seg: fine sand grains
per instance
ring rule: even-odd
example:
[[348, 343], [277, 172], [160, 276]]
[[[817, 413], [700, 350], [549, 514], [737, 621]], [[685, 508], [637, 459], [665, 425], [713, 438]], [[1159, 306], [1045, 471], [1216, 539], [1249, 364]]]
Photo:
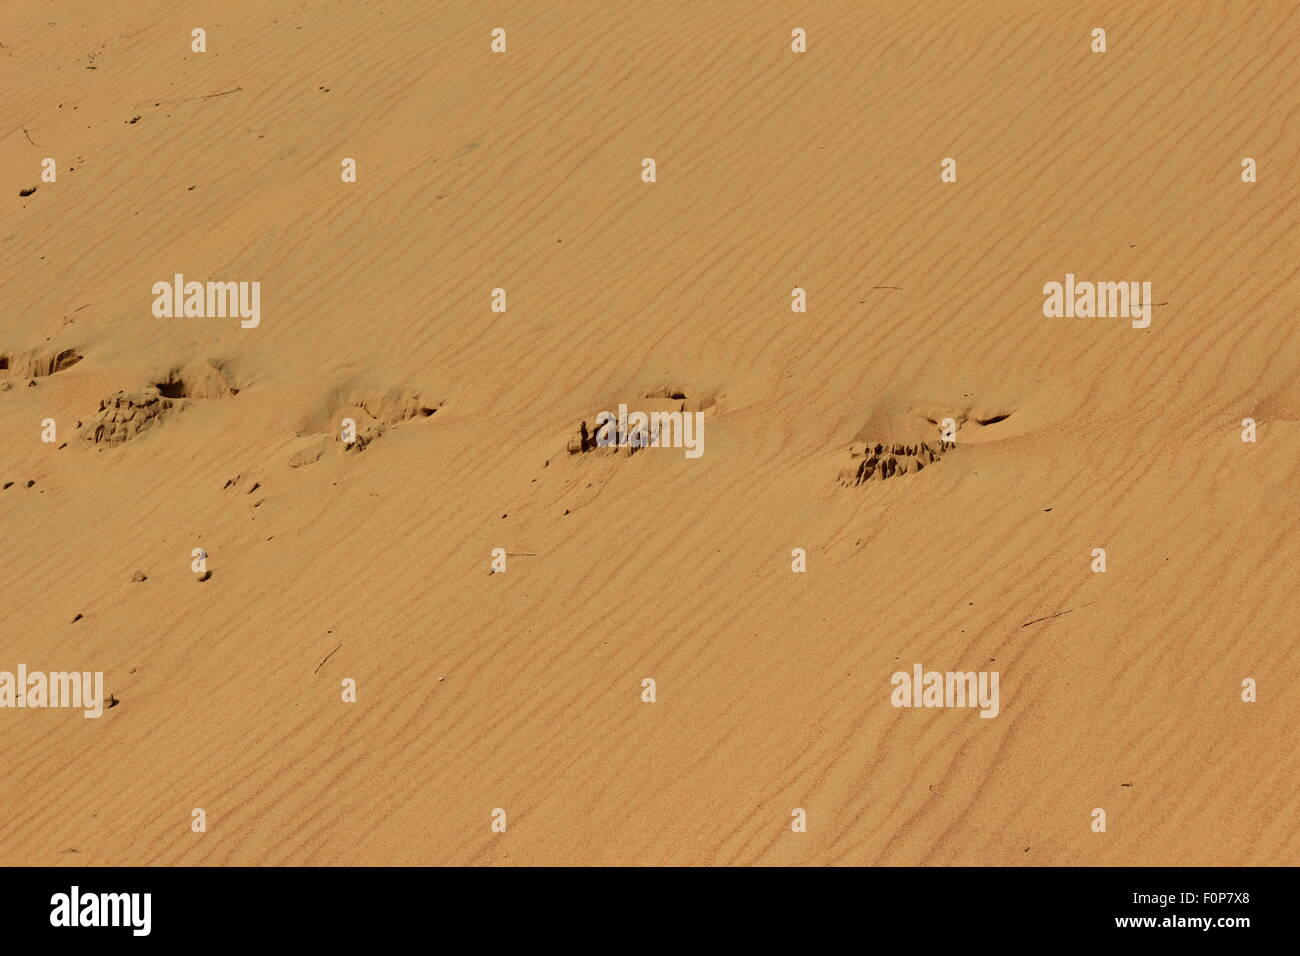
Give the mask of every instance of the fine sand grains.
[[[1293, 3], [1145, 2], [1064, 14], [1059, 3], [691, 3], [556, 2], [491, 12], [467, 3], [278, 4], [233, 0], [205, 12], [166, 2], [14, 1], [0, 15], [0, 176], [9, 184], [0, 225], [0, 577], [9, 596], [0, 629], [0, 668], [100, 670], [116, 704], [95, 721], [55, 711], [0, 711], [0, 863], [101, 864], [1293, 864], [1300, 862], [1295, 594], [1300, 580], [1300, 327], [1297, 9]], [[705, 453], [567, 454], [568, 438], [618, 402], [705, 414]], [[1043, 317], [1042, 285], [1067, 274], [1150, 280], [1153, 322]], [[1001, 713], [891, 707], [890, 675], [914, 666], [1001, 673]], [[151, 285], [174, 277], [260, 282], [260, 321], [151, 315]], [[1108, 29], [1108, 53], [1088, 49], [1093, 27]], [[208, 53], [189, 52], [194, 27], [206, 27]], [[790, 52], [792, 28], [807, 30], [808, 53]], [[1242, 157], [1258, 160], [1258, 182], [1241, 182]], [[509, 31], [506, 54], [489, 49], [496, 26]], [[57, 182], [39, 180], [43, 158], [57, 160]]]

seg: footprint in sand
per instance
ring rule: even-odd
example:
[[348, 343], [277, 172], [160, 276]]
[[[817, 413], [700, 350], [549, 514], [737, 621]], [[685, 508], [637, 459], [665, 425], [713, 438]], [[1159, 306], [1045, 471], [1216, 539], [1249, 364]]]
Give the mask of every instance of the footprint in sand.
[[[322, 456], [332, 440], [342, 445], [344, 453], [359, 453], [393, 426], [433, 416], [445, 403], [426, 401], [416, 390], [397, 388], [386, 391], [337, 389], [321, 411], [304, 420], [299, 429], [302, 440], [290, 455], [289, 465], [296, 468], [311, 464]], [[344, 442], [344, 428], [353, 440]]]
[[153, 384], [136, 391], [120, 391], [99, 403], [99, 410], [81, 427], [80, 438], [83, 443], [99, 446], [114, 446], [136, 438], [143, 432], [163, 423], [181, 411], [189, 400], [235, 396], [239, 390], [229, 380], [218, 364], [211, 361], [199, 361], [173, 369]]
[[628, 413], [641, 412], [652, 418], [650, 438], [662, 437], [671, 444], [673, 434], [663, 435], [663, 429], [670, 426], [666, 423], [655, 426], [655, 416], [674, 416], [671, 425], [680, 436], [681, 428], [676, 416], [687, 413], [706, 412], [716, 407], [718, 398], [716, 390], [692, 392], [693, 398], [681, 387], [660, 385], [640, 390], [639, 397], [632, 400], [613, 403], [606, 409], [615, 419], [605, 433], [611, 444], [604, 444], [597, 438], [602, 426], [597, 423], [599, 413], [589, 420], [583, 419], [565, 443], [568, 455], [582, 455], [594, 452], [605, 455], [621, 454], [628, 457], [640, 449], [638, 445], [619, 443], [617, 418], [621, 405], [626, 406]]
[[55, 351], [37, 349], [13, 353], [0, 353], [0, 374], [16, 377], [33, 379], [48, 376], [71, 367], [82, 360], [82, 355], [76, 348], [67, 348]]
[[854, 438], [847, 451], [836, 458], [836, 481], [844, 487], [854, 487], [869, 482], [915, 474], [952, 453], [960, 443], [990, 440], [981, 431], [1008, 419], [1014, 412], [967, 406], [959, 407], [950, 406], [879, 407]]

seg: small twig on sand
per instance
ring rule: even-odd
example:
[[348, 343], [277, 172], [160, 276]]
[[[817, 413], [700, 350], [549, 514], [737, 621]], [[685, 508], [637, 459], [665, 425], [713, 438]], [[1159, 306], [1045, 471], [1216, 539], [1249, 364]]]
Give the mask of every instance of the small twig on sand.
[[322, 660], [313, 673], [317, 673], [323, 665], [343, 645], [341, 643], [335, 648]]
[[242, 87], [237, 87], [232, 89], [211, 94], [207, 94], [202, 96], [196, 97], [191, 99], [199, 99], [210, 98], [227, 95], [237, 92], [242, 91]]
[[227, 95], [242, 91], [242, 87], [237, 87], [232, 89], [204, 95], [174, 100], [146, 101], [135, 104], [136, 106], [155, 105], [155, 106], [189, 102], [205, 99], [218, 97]]
[[1078, 607], [1059, 612], [1027, 622], [1020, 626], [1023, 628], [1039, 622], [1059, 617], [1072, 612], [1075, 610], [1095, 604], [1094, 600]]

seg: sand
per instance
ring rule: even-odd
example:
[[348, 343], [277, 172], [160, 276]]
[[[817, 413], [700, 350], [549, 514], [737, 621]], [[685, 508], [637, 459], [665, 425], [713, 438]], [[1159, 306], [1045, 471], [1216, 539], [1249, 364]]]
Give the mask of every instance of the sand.
[[[560, 864], [1227, 865], [1300, 863], [1296, 592], [1300, 577], [1300, 324], [1296, 321], [1300, 66], [1294, 3], [853, 3], [438, 3], [70, 2], [13, 1], [0, 10], [0, 278], [0, 582], [0, 669], [101, 671], [116, 703], [95, 720], [68, 710], [0, 709], [0, 864]], [[569, 452], [570, 436], [617, 404], [704, 412], [706, 443], [699, 459], [670, 448]], [[891, 674], [924, 668], [1001, 674], [1001, 713], [891, 706]], [[1065, 277], [1152, 282], [1152, 320], [1043, 316], [1043, 285]], [[260, 317], [155, 317], [153, 285], [186, 280], [261, 282]], [[876, 444], [900, 447], [864, 481], [847, 480]], [[959, 424], [954, 448], [939, 446], [942, 418]]]

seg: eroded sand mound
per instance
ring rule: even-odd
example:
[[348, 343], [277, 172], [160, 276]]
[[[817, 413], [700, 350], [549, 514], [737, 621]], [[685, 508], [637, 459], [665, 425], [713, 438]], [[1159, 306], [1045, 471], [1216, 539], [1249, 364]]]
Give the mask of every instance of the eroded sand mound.
[[113, 446], [130, 440], [164, 421], [183, 407], [183, 401], [166, 397], [155, 386], [134, 392], [119, 392], [100, 402], [97, 412], [83, 425], [79, 434], [81, 441], [94, 445]]
[[840, 484], [851, 487], [873, 480], [884, 480], [892, 477], [919, 472], [927, 465], [937, 461], [946, 453], [956, 447], [954, 443], [940, 441], [916, 444], [894, 443], [856, 443], [850, 446], [847, 463], [840, 466], [837, 477]]

